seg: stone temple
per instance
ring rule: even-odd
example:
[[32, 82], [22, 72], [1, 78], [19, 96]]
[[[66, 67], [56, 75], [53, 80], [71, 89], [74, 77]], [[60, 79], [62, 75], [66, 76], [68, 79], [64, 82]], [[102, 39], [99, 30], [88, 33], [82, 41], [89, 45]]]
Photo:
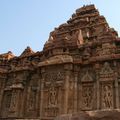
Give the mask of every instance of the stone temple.
[[26, 48], [20, 56], [15, 56], [10, 52], [0, 55], [0, 120], [6, 119], [10, 120], [17, 119], [52, 120], [96, 120], [116, 120], [120, 120], [119, 114], [120, 104], [120, 39], [117, 32], [112, 28], [110, 28], [104, 16], [100, 15], [98, 10], [91, 4], [82, 7], [76, 10], [76, 11], [69, 20], [65, 23], [56, 28], [51, 32], [48, 40], [45, 44], [43, 50], [40, 52], [35, 52], [29, 47]]

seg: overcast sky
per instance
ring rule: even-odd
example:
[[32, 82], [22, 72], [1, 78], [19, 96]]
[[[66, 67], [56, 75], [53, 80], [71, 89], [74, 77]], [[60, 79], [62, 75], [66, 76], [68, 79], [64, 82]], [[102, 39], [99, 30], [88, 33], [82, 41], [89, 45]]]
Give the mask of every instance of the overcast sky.
[[48, 39], [50, 31], [51, 31], [56, 27], [57, 27], [61, 24], [66, 22], [71, 16], [75, 11], [78, 8], [82, 7], [83, 5], [90, 4], [90, 3], [95, 4], [96, 8], [100, 11], [101, 15], [105, 16], [110, 26], [115, 28], [118, 32], [120, 35], [120, 0], [70, 0], [0, 0], [0, 53], [4, 53], [10, 51], [11, 51], [16, 55], [20, 55], [27, 46], [29, 46], [35, 51], [41, 51], [45, 42]]

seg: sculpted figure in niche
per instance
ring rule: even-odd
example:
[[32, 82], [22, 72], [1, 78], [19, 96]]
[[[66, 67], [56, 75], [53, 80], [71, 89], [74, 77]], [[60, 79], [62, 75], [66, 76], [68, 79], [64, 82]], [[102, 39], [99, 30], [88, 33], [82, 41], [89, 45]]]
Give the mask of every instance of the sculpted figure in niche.
[[112, 86], [110, 85], [104, 85], [103, 88], [103, 107], [106, 108], [111, 108], [113, 105], [112, 101], [113, 102], [112, 96], [113, 98], [112, 90]]
[[57, 93], [54, 86], [52, 86], [49, 91], [49, 105], [52, 106], [56, 106], [57, 104]]
[[29, 110], [34, 110], [35, 109], [36, 97], [36, 91], [35, 90], [31, 90], [31, 93], [29, 99]]
[[83, 105], [85, 109], [87, 108], [91, 108], [92, 107], [91, 104], [92, 106], [92, 101], [93, 91], [91, 87], [84, 87], [83, 90], [83, 95], [82, 93], [83, 101]]
[[16, 106], [17, 93], [16, 91], [15, 91], [12, 96], [11, 103], [10, 110], [14, 111]]

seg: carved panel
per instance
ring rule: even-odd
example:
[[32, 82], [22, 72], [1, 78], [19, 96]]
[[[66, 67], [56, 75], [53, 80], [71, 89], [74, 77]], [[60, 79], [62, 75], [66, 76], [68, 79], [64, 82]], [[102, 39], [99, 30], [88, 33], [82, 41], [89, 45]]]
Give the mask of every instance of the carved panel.
[[59, 72], [52, 72], [46, 73], [45, 77], [45, 81], [48, 82], [59, 81], [63, 81], [64, 79], [64, 72], [57, 71]]
[[114, 107], [113, 102], [113, 98], [114, 97], [113, 93], [114, 95], [113, 90], [113, 84], [111, 83], [102, 83], [101, 86], [101, 105], [102, 109], [112, 109]]
[[54, 85], [50, 85], [52, 86], [49, 88], [48, 99], [48, 105], [49, 107], [53, 107], [57, 106], [58, 102], [58, 99], [57, 94], [58, 96], [57, 90]]
[[44, 108], [44, 116], [48, 117], [51, 116], [55, 116], [59, 114], [61, 105], [62, 103], [61, 104], [62, 100], [61, 102], [62, 99], [61, 98], [62, 94], [61, 96], [62, 91], [61, 90], [63, 83], [64, 77], [64, 73], [60, 71], [52, 71], [50, 72], [49, 70], [49, 72], [45, 74], [45, 78], [44, 91], [44, 106], [43, 104]]
[[36, 108], [36, 92], [37, 92], [35, 88], [33, 87], [31, 87], [30, 90], [28, 102], [28, 110], [31, 111], [35, 110]]
[[83, 84], [82, 87], [82, 109], [85, 110], [92, 110], [93, 109], [93, 105], [94, 93], [94, 89], [93, 84]]
[[46, 105], [44, 102], [45, 110], [45, 116], [54, 116], [58, 115], [59, 110], [58, 99], [59, 95], [58, 97], [59, 92], [58, 94], [59, 88], [60, 87], [55, 87], [57, 86], [53, 83], [51, 83], [50, 86], [49, 86], [45, 96], [47, 98], [46, 101]]
[[78, 91], [79, 89], [78, 96], [79, 101], [78, 99], [79, 109], [82, 110], [93, 110], [95, 105], [93, 104], [95, 101], [95, 94], [96, 96], [94, 88], [94, 83], [96, 75], [94, 71], [95, 70], [91, 68], [93, 67], [89, 68], [91, 67], [85, 67], [80, 71], [79, 78], [80, 76], [79, 80], [79, 84], [77, 85], [79, 85], [78, 89], [79, 87]]
[[32, 114], [34, 114], [35, 111], [37, 115], [37, 111], [36, 111], [38, 107], [37, 104], [38, 104], [38, 100], [39, 96], [38, 91], [40, 86], [39, 83], [40, 83], [39, 80], [40, 80], [39, 75], [35, 74], [37, 73], [32, 73], [34, 74], [31, 74], [31, 79], [29, 80], [29, 84], [27, 85], [29, 85], [27, 89], [27, 101], [26, 102], [27, 106], [26, 111], [27, 111], [26, 115], [28, 116], [32, 116]]
[[17, 103], [17, 91], [15, 91], [17, 90], [13, 91], [12, 96], [10, 107], [10, 111], [16, 111]]

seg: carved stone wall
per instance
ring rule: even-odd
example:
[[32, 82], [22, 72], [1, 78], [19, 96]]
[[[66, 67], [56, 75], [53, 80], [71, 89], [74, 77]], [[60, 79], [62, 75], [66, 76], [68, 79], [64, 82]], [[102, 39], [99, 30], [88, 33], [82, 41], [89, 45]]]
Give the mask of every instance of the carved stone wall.
[[63, 102], [64, 96], [63, 98], [64, 93], [64, 89], [63, 88], [64, 84], [64, 80], [65, 76], [63, 67], [57, 66], [61, 69], [56, 69], [56, 66], [52, 66], [54, 67], [49, 67], [47, 68], [46, 66], [46, 68], [43, 74], [44, 74], [44, 78], [43, 85], [44, 83], [43, 90], [40, 92], [43, 92], [43, 96], [42, 101], [43, 99], [42, 115], [40, 116], [46, 117], [44, 116], [48, 117], [52, 117], [56, 116], [62, 112], [62, 110], [61, 112], [64, 103]]
[[57, 116], [65, 114], [72, 114], [83, 111], [99, 111], [104, 110], [104, 111], [116, 109], [120, 109], [120, 39], [116, 31], [112, 28], [110, 28], [104, 16], [100, 15], [98, 10], [96, 9], [94, 5], [87, 5], [77, 10], [68, 21], [60, 26], [50, 33], [50, 37], [44, 46], [43, 51], [35, 53], [30, 47], [27, 47], [20, 56], [15, 56], [10, 52], [0, 55], [0, 119], [20, 119], [24, 118], [28, 119], [53, 120]]
[[78, 94], [79, 92], [78, 97], [79, 108], [80, 112], [82, 110], [93, 110], [97, 107], [95, 106], [96, 100], [96, 89], [95, 91], [96, 77], [95, 78], [96, 74], [93, 68], [93, 66], [87, 67], [85, 65], [85, 69], [84, 67], [80, 69], [79, 76], [79, 88], [78, 92], [79, 90]]

